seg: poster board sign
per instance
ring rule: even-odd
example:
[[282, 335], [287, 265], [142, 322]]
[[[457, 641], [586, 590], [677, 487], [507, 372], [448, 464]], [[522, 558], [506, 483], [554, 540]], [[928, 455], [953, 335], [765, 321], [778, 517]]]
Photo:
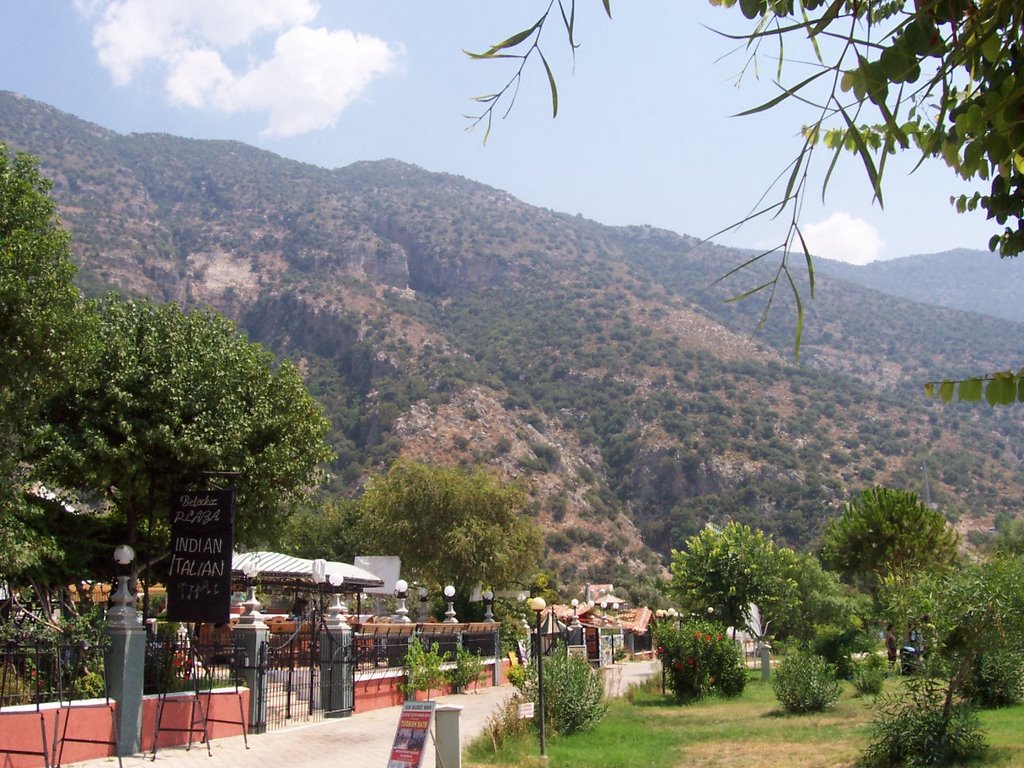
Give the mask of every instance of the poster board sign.
[[230, 621], [231, 577], [233, 542], [233, 490], [218, 491], [184, 491], [173, 494], [170, 515], [170, 557], [167, 597], [167, 617], [169, 621], [224, 623]]
[[404, 702], [386, 768], [420, 768], [427, 746], [428, 738], [436, 703], [432, 701], [422, 702]]
[[585, 660], [588, 658], [587, 647], [584, 643], [580, 645], [568, 645], [566, 648], [568, 657], [573, 658], [581, 658]]

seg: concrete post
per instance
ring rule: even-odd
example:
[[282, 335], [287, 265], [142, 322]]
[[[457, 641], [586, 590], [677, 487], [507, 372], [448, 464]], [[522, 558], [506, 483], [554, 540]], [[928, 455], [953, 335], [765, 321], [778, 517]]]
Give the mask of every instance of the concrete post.
[[117, 753], [121, 757], [135, 754], [141, 751], [142, 708], [146, 635], [145, 629], [135, 607], [136, 597], [134, 587], [129, 585], [129, 577], [121, 574], [118, 578], [118, 588], [111, 597], [112, 606], [107, 615], [108, 633], [112, 642], [105, 654], [105, 668], [108, 688], [111, 696], [117, 703], [116, 715]]
[[437, 768], [461, 768], [460, 715], [463, 708], [456, 705], [440, 704], [435, 707], [435, 756]]
[[269, 640], [269, 630], [259, 610], [261, 606], [255, 596], [254, 590], [251, 586], [246, 601], [242, 603], [243, 611], [232, 630], [233, 642], [244, 649], [246, 661], [242, 676], [250, 692], [249, 733], [261, 733], [265, 731], [267, 715], [266, 676], [259, 674], [260, 663]]
[[350, 662], [352, 651], [352, 633], [346, 619], [339, 595], [335, 594], [324, 621], [325, 627], [321, 636], [321, 672], [320, 676], [321, 698], [326, 717], [340, 717], [352, 715], [353, 707], [353, 687], [352, 682], [353, 666]]
[[761, 680], [767, 680], [770, 678], [770, 653], [771, 647], [767, 642], [762, 642], [759, 650], [761, 663]]

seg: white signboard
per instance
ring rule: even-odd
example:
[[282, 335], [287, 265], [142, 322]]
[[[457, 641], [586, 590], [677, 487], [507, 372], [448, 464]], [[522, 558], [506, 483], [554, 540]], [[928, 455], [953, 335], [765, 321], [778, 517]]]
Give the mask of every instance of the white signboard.
[[366, 594], [393, 595], [395, 591], [395, 586], [400, 577], [401, 563], [400, 557], [394, 556], [355, 556], [354, 565], [367, 571], [381, 579], [384, 585], [378, 587], [369, 587], [363, 590]]

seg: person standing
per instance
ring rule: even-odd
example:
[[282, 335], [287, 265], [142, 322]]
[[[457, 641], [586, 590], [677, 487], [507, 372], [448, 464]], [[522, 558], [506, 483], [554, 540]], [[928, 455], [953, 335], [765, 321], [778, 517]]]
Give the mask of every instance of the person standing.
[[898, 647], [898, 643], [895, 628], [893, 623], [889, 623], [886, 628], [885, 641], [888, 663], [888, 673], [891, 677], [896, 666]]

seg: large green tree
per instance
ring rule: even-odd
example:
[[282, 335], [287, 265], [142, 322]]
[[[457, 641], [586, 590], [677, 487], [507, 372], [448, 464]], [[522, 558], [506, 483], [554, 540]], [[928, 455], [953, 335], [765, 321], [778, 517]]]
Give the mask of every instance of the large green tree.
[[[332, 456], [324, 440], [329, 425], [320, 408], [306, 390], [295, 366], [286, 361], [276, 365], [271, 354], [239, 333], [232, 322], [210, 311], [183, 312], [177, 305], [110, 299], [101, 302], [94, 346], [79, 377], [66, 383], [44, 410], [45, 428], [37, 445], [36, 470], [57, 487], [93, 496], [108, 510], [124, 540], [136, 546], [154, 542], [149, 557], [159, 558], [165, 544], [167, 507], [171, 491], [205, 482], [233, 482], [236, 488], [235, 540], [251, 545], [274, 542], [293, 504], [309, 496], [319, 479], [319, 466]], [[226, 480], [208, 473], [234, 473], [234, 480]]]
[[757, 604], [765, 622], [790, 611], [798, 595], [796, 583], [790, 577], [796, 560], [791, 550], [777, 548], [772, 540], [761, 531], [739, 523], [731, 522], [720, 529], [710, 525], [688, 540], [683, 550], [673, 550], [670, 568], [673, 576], [669, 589], [685, 601], [690, 608], [702, 615], [706, 608], [712, 609], [716, 617], [729, 626], [740, 628], [747, 626], [750, 616], [750, 604]]
[[406, 576], [439, 586], [451, 583], [464, 595], [477, 583], [499, 588], [525, 581], [535, 568], [542, 546], [541, 530], [522, 512], [527, 497], [519, 485], [507, 483], [480, 467], [468, 470], [443, 467], [399, 459], [387, 473], [370, 478], [362, 497], [364, 542], [375, 554], [400, 556]]
[[298, 557], [310, 559], [321, 558], [334, 561], [351, 562], [356, 555], [364, 551], [360, 534], [360, 523], [362, 515], [362, 508], [358, 499], [330, 499], [322, 503], [306, 505], [299, 509], [286, 521], [281, 537], [281, 551]]
[[880, 487], [864, 490], [847, 503], [842, 514], [830, 522], [826, 530], [822, 552], [823, 561], [853, 583], [875, 595], [884, 579], [891, 577], [898, 580], [921, 570], [938, 572], [949, 568], [956, 561], [958, 537], [941, 513], [927, 506], [912, 492]]
[[54, 204], [49, 196], [50, 183], [39, 175], [36, 160], [25, 154], [10, 155], [5, 144], [0, 143], [0, 577], [41, 562], [41, 554], [55, 551], [52, 540], [39, 534], [29, 523], [41, 520], [41, 511], [25, 497], [27, 479], [24, 458], [27, 432], [32, 428], [40, 401], [71, 373], [76, 345], [88, 326], [88, 314], [72, 281], [76, 269], [72, 266], [68, 234], [60, 228]]

